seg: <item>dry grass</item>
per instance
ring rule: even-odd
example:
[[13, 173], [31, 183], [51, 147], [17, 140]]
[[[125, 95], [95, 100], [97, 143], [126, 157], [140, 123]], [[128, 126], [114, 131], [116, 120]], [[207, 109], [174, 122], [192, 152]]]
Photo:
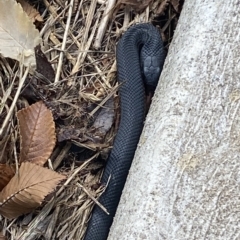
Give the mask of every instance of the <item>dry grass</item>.
[[[42, 99], [51, 110], [55, 116], [59, 139], [64, 137], [69, 140], [58, 143], [48, 163], [49, 167], [68, 176], [67, 181], [52, 195], [47, 198], [42, 207], [30, 214], [10, 221], [0, 216], [0, 227], [8, 239], [28, 240], [35, 239], [82, 239], [91, 210], [97, 198], [104, 188], [99, 183], [103, 163], [96, 160], [98, 156], [104, 157], [111, 146], [118, 121], [118, 109], [115, 50], [116, 43], [121, 35], [129, 26], [139, 22], [155, 21], [156, 25], [163, 29], [162, 34], [166, 42], [171, 38], [177, 19], [172, 6], [168, 1], [155, 1], [139, 14], [131, 9], [113, 1], [109, 0], [107, 7], [104, 1], [74, 0], [67, 1], [55, 0], [51, 1], [43, 0], [30, 2], [41, 12], [45, 22], [39, 27], [43, 41], [42, 49], [54, 70], [55, 76], [47, 78], [38, 72], [32, 75], [22, 66], [5, 59], [0, 59], [0, 80], [1, 88], [0, 95], [1, 99], [0, 118], [1, 125], [0, 134], [0, 163], [17, 162], [19, 151], [19, 135], [17, 127], [16, 113], [20, 108], [38, 100]], [[100, 131], [96, 122], [99, 117], [103, 118], [99, 112], [107, 108], [110, 121], [106, 125], [113, 126], [110, 131], [108, 126]], [[72, 146], [78, 146], [77, 150]], [[137, 1], [128, 1], [133, 3]]]

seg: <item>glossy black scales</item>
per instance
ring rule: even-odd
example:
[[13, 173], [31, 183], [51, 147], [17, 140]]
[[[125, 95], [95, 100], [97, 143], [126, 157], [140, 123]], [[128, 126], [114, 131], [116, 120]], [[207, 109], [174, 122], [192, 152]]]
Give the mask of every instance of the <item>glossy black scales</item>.
[[144, 84], [156, 87], [163, 64], [165, 56], [163, 48], [163, 42], [157, 29], [151, 24], [145, 23], [133, 26], [127, 31], [119, 41], [116, 52], [118, 73], [118, 80], [121, 85], [119, 90], [121, 110], [121, 117], [119, 129], [114, 142], [113, 148], [108, 159], [106, 167], [101, 180], [102, 184], [106, 184], [110, 176], [111, 176], [108, 186], [105, 192], [98, 201], [107, 209], [110, 215], [105, 214], [97, 205], [94, 209], [89, 223], [86, 235], [84, 240], [106, 240], [119, 202], [120, 198], [139, 139], [142, 129], [145, 116], [144, 112], [145, 98], [145, 91]]

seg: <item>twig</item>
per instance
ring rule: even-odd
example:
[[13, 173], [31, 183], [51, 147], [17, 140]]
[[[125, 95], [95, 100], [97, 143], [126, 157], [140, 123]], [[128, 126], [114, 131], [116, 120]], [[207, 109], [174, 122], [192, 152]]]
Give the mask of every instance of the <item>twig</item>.
[[124, 31], [126, 31], [129, 25], [130, 19], [130, 7], [128, 6], [126, 6], [124, 10], [124, 19], [123, 26], [121, 30]]
[[[90, 6], [89, 11], [86, 18], [86, 24], [87, 24], [84, 31], [84, 34], [81, 46], [79, 50], [80, 50], [77, 59], [77, 61], [72, 70], [71, 74], [78, 72], [80, 66], [83, 62], [92, 43], [93, 38], [97, 27], [100, 16], [99, 13], [97, 19], [93, 28], [90, 36], [88, 40], [88, 37], [90, 28], [93, 21], [93, 18], [97, 3], [97, 1], [95, 0], [93, 1], [92, 1]], [[71, 82], [69, 81], [68, 85], [71, 85]], [[70, 78], [69, 80], [71, 80]]]
[[[85, 58], [92, 43], [93, 38], [97, 27], [100, 16], [100, 14], [98, 14], [98, 16], [94, 26], [93, 27], [91, 34], [85, 46], [83, 51], [79, 51], [81, 52], [79, 53], [77, 61], [71, 73], [72, 74], [76, 73], [79, 69], [79, 68], [85, 59]], [[83, 47], [82, 48], [83, 50]]]
[[111, 93], [108, 94], [106, 98], [103, 99], [101, 103], [99, 103], [99, 104], [93, 111], [89, 113], [89, 117], [90, 115], [91, 117], [102, 107], [103, 107], [104, 104], [115, 94], [119, 87], [119, 85], [115, 85], [117, 86], [113, 87]]
[[64, 52], [66, 44], [68, 33], [70, 25], [72, 13], [73, 6], [74, 0], [71, 0], [69, 7], [68, 16], [65, 30], [63, 40], [61, 49], [62, 51], [60, 53], [58, 65], [56, 74], [55, 79], [54, 83], [55, 82], [56, 84], [59, 80], [62, 67]]
[[93, 22], [93, 18], [97, 3], [97, 1], [96, 0], [92, 0], [91, 3], [88, 14], [87, 13], [86, 24], [84, 35], [83, 38], [83, 45], [85, 45], [86, 41], [87, 43], [89, 31], [92, 23]]
[[[14, 86], [14, 82], [13, 80], [9, 88], [5, 91], [3, 85], [3, 84], [1, 84], [1, 88], [3, 92], [3, 96], [1, 100], [0, 111], [0, 115], [1, 115], [4, 108], [6, 102], [11, 94], [12, 90]], [[0, 76], [1, 82], [2, 83], [2, 79]]]
[[77, 184], [89, 197], [89, 199], [90, 197], [93, 202], [94, 200], [94, 203], [98, 205], [105, 213], [109, 215], [109, 213], [105, 207], [101, 204], [98, 202], [98, 200], [91, 195], [82, 184], [78, 183]]
[[[17, 238], [14, 238], [20, 240], [33, 239], [32, 237], [34, 237], [33, 234], [36, 234], [36, 230], [40, 222], [43, 222], [45, 220], [49, 213], [52, 209], [55, 202], [53, 197], [44, 207], [40, 213], [34, 218], [28, 226], [29, 227], [25, 228]], [[35, 239], [37, 238], [33, 238]]]
[[68, 178], [61, 188], [57, 191], [56, 196], [60, 196], [58, 195], [64, 190], [65, 186], [69, 184], [69, 182], [71, 182], [74, 177], [83, 169], [94, 159], [97, 157], [98, 157], [99, 153], [94, 154], [91, 158], [90, 158], [84, 162], [81, 166], [76, 169], [75, 170], [73, 174]]
[[55, 171], [57, 168], [61, 163], [66, 154], [67, 152], [68, 154], [69, 148], [70, 150], [72, 144], [70, 143], [72, 142], [67, 142], [63, 148], [62, 149], [57, 158], [54, 159], [53, 168]]
[[100, 23], [96, 37], [96, 39], [94, 45], [95, 48], [98, 49], [101, 47], [101, 43], [103, 38], [104, 37], [108, 22], [111, 15], [111, 11], [115, 4], [116, 4], [116, 0], [108, 0], [107, 3], [105, 10], [103, 14], [103, 17]]
[[1, 139], [3, 132], [4, 134], [4, 130], [7, 126], [8, 125], [14, 110], [14, 108], [18, 99], [19, 96], [24, 83], [29, 72], [29, 67], [26, 68], [28, 69], [26, 69], [24, 74], [22, 78], [20, 79], [18, 88], [15, 95], [12, 103], [8, 113], [4, 120], [4, 121], [0, 130], [0, 137]]

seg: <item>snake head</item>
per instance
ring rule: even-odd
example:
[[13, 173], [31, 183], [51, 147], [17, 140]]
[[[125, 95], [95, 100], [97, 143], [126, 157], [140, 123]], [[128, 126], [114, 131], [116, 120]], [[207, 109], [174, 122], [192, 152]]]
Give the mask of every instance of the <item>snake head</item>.
[[152, 87], [156, 87], [160, 76], [161, 71], [163, 66], [162, 65], [164, 64], [158, 64], [162, 62], [161, 61], [158, 56], [148, 56], [143, 60], [142, 64], [143, 68], [143, 74], [145, 78], [146, 84], [152, 86]]

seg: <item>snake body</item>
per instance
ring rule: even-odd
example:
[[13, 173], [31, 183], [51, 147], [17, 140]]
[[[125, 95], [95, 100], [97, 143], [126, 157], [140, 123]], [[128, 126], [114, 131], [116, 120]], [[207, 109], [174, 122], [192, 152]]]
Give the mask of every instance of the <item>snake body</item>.
[[109, 216], [101, 209], [95, 205], [86, 233], [85, 240], [106, 240], [108, 236], [109, 230], [113, 220], [120, 198], [134, 155], [141, 133], [145, 116], [145, 84], [152, 89], [156, 87], [163, 64], [165, 56], [163, 48], [163, 42], [157, 29], [152, 25], [148, 23], [138, 24], [128, 29], [128, 30], [119, 41], [116, 54], [118, 74], [118, 80], [121, 85], [119, 91], [120, 96], [121, 118], [118, 132], [115, 138], [112, 150], [109, 157], [101, 180], [102, 184], [108, 184], [106, 189], [99, 199], [100, 203], [109, 211]]

